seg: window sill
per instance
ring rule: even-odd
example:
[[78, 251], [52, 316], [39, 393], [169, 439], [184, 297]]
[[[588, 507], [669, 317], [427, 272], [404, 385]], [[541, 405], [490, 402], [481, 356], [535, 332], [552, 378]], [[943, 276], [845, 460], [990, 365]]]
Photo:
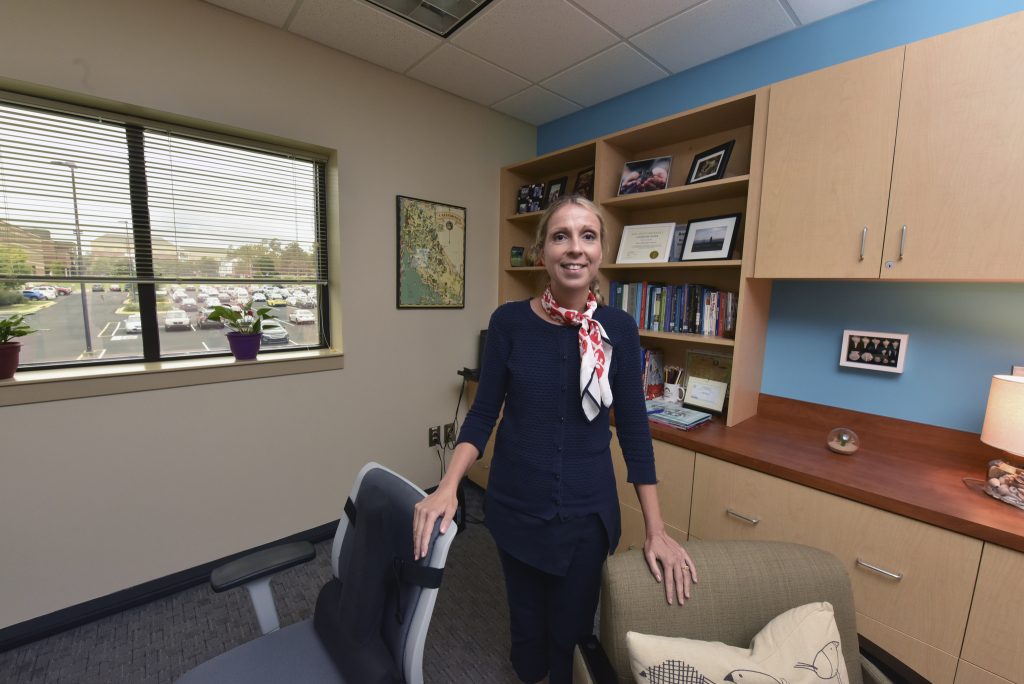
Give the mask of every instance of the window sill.
[[344, 365], [342, 352], [326, 349], [267, 354], [254, 361], [240, 362], [228, 357], [177, 359], [151, 363], [141, 363], [110, 366], [24, 371], [11, 380], [0, 381], [0, 406], [7, 406], [189, 386], [341, 369]]

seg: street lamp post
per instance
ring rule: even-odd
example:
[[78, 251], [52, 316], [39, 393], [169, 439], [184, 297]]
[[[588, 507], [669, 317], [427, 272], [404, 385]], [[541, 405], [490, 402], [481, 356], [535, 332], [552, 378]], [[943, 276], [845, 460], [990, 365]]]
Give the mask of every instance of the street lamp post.
[[[83, 265], [84, 261], [82, 246], [77, 195], [76, 171], [77, 167], [76, 163], [60, 160], [53, 160], [52, 164], [66, 167], [70, 170], [72, 187], [77, 258], [76, 275], [81, 279], [84, 269]], [[83, 316], [86, 354], [93, 354], [89, 315], [84, 282], [79, 282]]]

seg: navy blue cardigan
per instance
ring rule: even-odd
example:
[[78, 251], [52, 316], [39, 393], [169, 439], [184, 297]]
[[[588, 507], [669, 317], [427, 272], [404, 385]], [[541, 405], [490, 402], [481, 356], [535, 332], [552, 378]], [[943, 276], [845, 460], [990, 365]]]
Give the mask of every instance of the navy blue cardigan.
[[[593, 422], [587, 422], [580, 400], [578, 327], [553, 325], [539, 318], [526, 299], [501, 305], [491, 316], [476, 398], [466, 417], [458, 441], [471, 443], [482, 453], [501, 412], [486, 495], [503, 509], [545, 520], [599, 513], [608, 533], [610, 548], [615, 549], [620, 533], [619, 511], [610, 447], [609, 409], [603, 408]], [[636, 322], [622, 310], [601, 306], [594, 314], [604, 327], [613, 349], [609, 373], [619, 441], [625, 458], [628, 481], [643, 484], [656, 482], [653, 452], [642, 387], [642, 356]], [[497, 533], [488, 509], [488, 526]], [[501, 547], [501, 534], [494, 535]]]

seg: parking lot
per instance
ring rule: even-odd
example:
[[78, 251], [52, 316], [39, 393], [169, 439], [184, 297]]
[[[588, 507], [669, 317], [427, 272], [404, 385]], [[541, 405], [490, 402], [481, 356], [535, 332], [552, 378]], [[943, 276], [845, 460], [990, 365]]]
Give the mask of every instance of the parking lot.
[[[90, 340], [86, 341], [81, 296], [76, 287], [73, 294], [45, 302], [33, 302], [34, 308], [25, 319], [37, 332], [22, 338], [21, 364], [51, 363], [138, 358], [142, 357], [142, 334], [129, 334], [124, 327], [129, 313], [123, 309], [129, 294], [122, 292], [95, 292], [87, 288], [86, 299], [90, 322]], [[178, 330], [166, 331], [163, 324], [165, 312], [157, 312], [162, 356], [182, 356], [228, 351], [225, 327], [198, 327], [200, 311], [187, 312], [190, 326]], [[318, 321], [308, 324], [292, 324], [288, 319], [292, 306], [273, 307], [273, 315], [288, 332], [289, 338], [286, 344], [263, 345], [264, 350], [318, 345]], [[11, 311], [0, 311], [0, 316], [10, 315]]]

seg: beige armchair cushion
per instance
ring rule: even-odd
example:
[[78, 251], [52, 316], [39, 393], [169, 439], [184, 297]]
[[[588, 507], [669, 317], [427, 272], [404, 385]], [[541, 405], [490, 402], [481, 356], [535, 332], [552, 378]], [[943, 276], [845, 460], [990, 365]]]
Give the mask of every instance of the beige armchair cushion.
[[754, 638], [749, 649], [716, 642], [628, 632], [626, 638], [633, 676], [638, 683], [699, 682], [733, 682], [737, 684], [768, 684], [774, 681], [790, 684], [822, 684], [822, 680], [834, 680], [834, 684], [845, 684], [848, 680], [840, 639], [831, 604], [819, 602], [790, 609], [768, 623]]
[[600, 615], [600, 640], [622, 684], [632, 682], [626, 636], [628, 631], [711, 641], [747, 648], [756, 634], [773, 619], [792, 608], [815, 602], [827, 602], [832, 605], [842, 644], [848, 644], [843, 653], [849, 677], [843, 684], [862, 684], [853, 599], [848, 576], [839, 560], [825, 551], [801, 545], [779, 542], [723, 541], [690, 541], [685, 544], [698, 570], [699, 583], [694, 586], [691, 599], [682, 606], [666, 604], [663, 586], [655, 582], [640, 551], [619, 552], [608, 559], [603, 576]]

